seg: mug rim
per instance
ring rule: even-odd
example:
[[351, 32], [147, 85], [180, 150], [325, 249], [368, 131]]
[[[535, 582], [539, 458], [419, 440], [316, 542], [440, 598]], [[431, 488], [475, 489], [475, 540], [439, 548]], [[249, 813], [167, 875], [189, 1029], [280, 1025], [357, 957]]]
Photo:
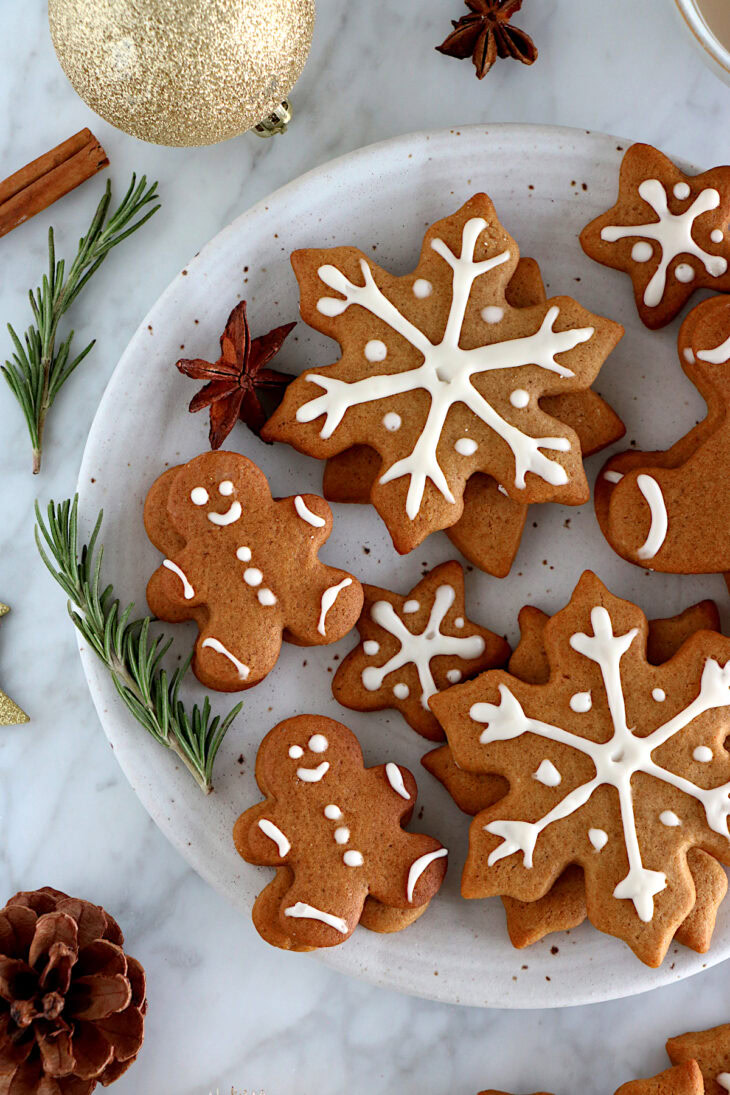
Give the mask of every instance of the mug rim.
[[726, 73], [730, 74], [730, 50], [720, 42], [700, 12], [696, 4], [696, 0], [674, 0], [678, 12], [695, 38], [698, 44]]

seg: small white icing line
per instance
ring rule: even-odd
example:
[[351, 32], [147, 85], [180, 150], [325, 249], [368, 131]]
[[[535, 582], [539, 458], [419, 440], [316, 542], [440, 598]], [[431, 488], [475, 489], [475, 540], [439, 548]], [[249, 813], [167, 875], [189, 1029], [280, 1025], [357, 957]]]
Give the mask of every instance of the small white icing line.
[[667, 827], [676, 827], [682, 824], [679, 817], [672, 810], [665, 810], [659, 814], [659, 819], [662, 824]]
[[388, 762], [385, 767], [385, 771], [386, 777], [391, 787], [398, 795], [407, 800], [410, 800], [410, 795], [406, 789], [400, 769], [394, 762]]
[[695, 364], [695, 357], [693, 352], [690, 347], [685, 347], [683, 351], [683, 357], [686, 362], [691, 365]]
[[730, 1092], [730, 1072], [720, 1072], [716, 1077], [716, 1083], [726, 1091]]
[[314, 527], [320, 528], [325, 526], [326, 520], [315, 513], [308, 508], [303, 500], [302, 496], [297, 495], [294, 500], [294, 504], [297, 514], [300, 518]]
[[202, 643], [202, 647], [209, 648], [222, 655], [232, 662], [238, 672], [239, 677], [243, 682], [247, 679], [250, 673], [250, 668], [242, 662], [234, 655], [217, 639], [213, 637], [208, 637]]
[[264, 834], [272, 840], [277, 846], [281, 858], [285, 857], [288, 853], [291, 847], [290, 842], [286, 836], [274, 823], [267, 819], [263, 818], [258, 821], [258, 826]]
[[343, 856], [343, 861], [346, 866], [351, 867], [355, 867], [362, 866], [364, 862], [364, 858], [361, 852], [357, 850], [347, 850]]
[[697, 352], [697, 358], [710, 364], [722, 364], [730, 359], [730, 336], [722, 343], [713, 349], [701, 350]]
[[660, 549], [666, 537], [668, 529], [668, 516], [661, 488], [657, 481], [652, 477], [646, 474], [640, 474], [637, 478], [637, 485], [650, 508], [651, 514], [651, 523], [649, 532], [644, 543], [637, 551], [637, 556], [641, 559], [652, 559]]
[[183, 585], [183, 590], [185, 599], [191, 599], [195, 596], [195, 592], [187, 577], [179, 566], [169, 559], [165, 559], [162, 565], [169, 570], [178, 576]]
[[414, 890], [417, 883], [420, 878], [430, 865], [431, 863], [440, 858], [448, 855], [448, 851], [445, 847], [438, 850], [425, 854], [414, 861], [411, 865], [408, 876], [407, 885], [407, 899], [410, 904], [413, 899]]
[[190, 494], [190, 498], [194, 505], [199, 506], [205, 505], [209, 499], [208, 491], [203, 487], [194, 487]]
[[329, 744], [327, 738], [318, 732], [310, 737], [308, 743], [308, 747], [311, 752], [318, 753], [322, 753], [327, 750]]
[[318, 624], [318, 629], [319, 633], [325, 636], [326, 632], [325, 622], [327, 614], [335, 602], [340, 592], [345, 588], [352, 584], [352, 578], [349, 577], [342, 580], [340, 583], [325, 590], [321, 599], [321, 611]]
[[538, 768], [533, 774], [533, 779], [550, 788], [557, 786], [561, 783], [562, 777], [560, 773], [553, 763], [548, 759], [543, 759]]
[[297, 768], [297, 775], [302, 782], [315, 783], [321, 780], [329, 769], [329, 762], [323, 761], [317, 767], [312, 769], [308, 768]]
[[606, 844], [608, 840], [608, 835], [603, 829], [597, 828], [590, 828], [588, 832], [588, 837], [590, 842], [596, 851], [600, 851]]
[[292, 906], [285, 909], [285, 915], [290, 917], [312, 919], [320, 921], [333, 928], [341, 934], [345, 936], [348, 932], [348, 926], [342, 918], [318, 909], [304, 902], [298, 901]]
[[242, 514], [242, 508], [240, 503], [236, 499], [225, 513], [221, 514], [215, 511], [209, 511], [207, 515], [209, 520], [212, 523], [218, 526], [226, 526], [234, 523], [239, 520]]
[[604, 473], [603, 478], [607, 481], [613, 484], [619, 483], [624, 477], [622, 473], [613, 470], [609, 470]]

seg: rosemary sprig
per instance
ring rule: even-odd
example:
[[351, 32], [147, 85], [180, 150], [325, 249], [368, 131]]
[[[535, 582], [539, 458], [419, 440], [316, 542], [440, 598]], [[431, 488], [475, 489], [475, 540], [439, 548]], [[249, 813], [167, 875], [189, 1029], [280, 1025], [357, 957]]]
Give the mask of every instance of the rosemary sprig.
[[57, 345], [58, 323], [111, 250], [143, 225], [160, 207], [147, 208], [157, 197], [157, 183], [148, 186], [144, 175], [137, 184], [135, 174], [119, 207], [107, 218], [112, 197], [111, 184], [107, 182], [105, 192], [97, 208], [88, 231], [80, 240], [76, 257], [66, 273], [65, 261], [56, 259], [53, 227], [48, 230], [48, 273], [44, 275], [40, 286], [28, 292], [34, 322], [27, 328], [22, 341], [10, 323], [8, 329], [14, 348], [11, 359], [6, 361], [2, 371], [25, 416], [33, 449], [33, 473], [38, 474], [41, 466], [43, 433], [47, 414], [60, 389], [94, 346], [94, 340], [75, 356], [71, 356], [72, 331]]
[[[69, 597], [68, 610], [75, 625], [98, 656], [107, 666], [120, 696], [134, 717], [157, 741], [177, 754], [205, 793], [212, 791], [212, 769], [217, 752], [229, 727], [243, 704], [238, 703], [221, 722], [220, 715], [212, 718], [209, 698], [205, 698], [202, 708], [195, 704], [189, 715], [179, 695], [180, 686], [190, 664], [192, 655], [169, 678], [160, 663], [173, 641], [162, 636], [152, 637], [149, 632], [151, 617], [132, 619], [133, 603], [122, 609], [111, 584], [102, 588], [101, 577], [103, 546], [96, 547], [104, 513], [100, 511], [89, 541], [78, 550], [78, 496], [58, 503], [49, 502], [45, 524], [37, 501], [35, 539], [41, 556], [51, 574]], [[46, 547], [55, 562], [57, 570], [46, 553]]]

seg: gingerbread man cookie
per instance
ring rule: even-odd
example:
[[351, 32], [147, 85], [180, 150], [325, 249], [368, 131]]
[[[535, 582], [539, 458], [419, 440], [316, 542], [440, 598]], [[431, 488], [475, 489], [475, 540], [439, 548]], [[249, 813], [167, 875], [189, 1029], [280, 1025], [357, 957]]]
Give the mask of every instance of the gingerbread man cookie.
[[723, 862], [730, 862], [730, 758], [723, 744], [730, 730], [730, 639], [706, 630], [692, 635], [669, 661], [653, 667], [646, 657], [647, 620], [636, 606], [613, 597], [593, 574], [585, 572], [568, 605], [545, 625], [545, 643], [552, 675], [546, 684], [531, 685], [498, 670], [432, 698], [431, 708], [445, 727], [456, 763], [469, 770], [498, 772], [510, 781], [509, 795], [473, 820], [462, 888], [465, 897], [501, 894], [528, 901], [543, 897], [568, 864], [577, 863], [585, 872], [589, 916], [595, 927], [624, 939], [647, 965], [659, 965], [675, 932], [694, 906], [696, 895], [686, 853], [696, 846]]
[[624, 332], [620, 325], [586, 311], [571, 298], [561, 296], [529, 308], [512, 308], [504, 294], [520, 259], [517, 244], [501, 226], [488, 197], [482, 193], [427, 231], [417, 269], [404, 277], [391, 276], [354, 247], [294, 252], [292, 262], [300, 284], [302, 317], [312, 326], [340, 342], [343, 357], [333, 366], [309, 371], [294, 381], [261, 435], [267, 440], [282, 440], [322, 460], [361, 444], [377, 450], [381, 464], [370, 498], [386, 523], [398, 552], [409, 552], [432, 531], [454, 525], [462, 515], [465, 484], [477, 471], [492, 476], [517, 503], [557, 501], [578, 506], [589, 497], [577, 433], [541, 408], [542, 397], [589, 389], [603, 362]]
[[581, 233], [580, 241], [585, 253], [604, 265], [627, 272], [631, 278], [639, 316], [646, 326], [655, 329], [665, 325], [681, 310], [695, 289], [705, 288], [721, 292], [730, 291], [730, 237], [728, 233], [730, 218], [730, 167], [717, 167], [698, 175], [686, 175], [662, 153], [647, 144], [634, 144], [624, 155], [620, 172], [618, 201], [612, 208], [591, 222]]
[[486, 669], [505, 665], [511, 649], [503, 638], [471, 622], [465, 612], [464, 574], [460, 563], [451, 561], [434, 568], [405, 596], [378, 587], [365, 585], [363, 610], [357, 625], [362, 642], [343, 660], [332, 682], [333, 695], [344, 706], [360, 711], [398, 708], [411, 727], [423, 736], [432, 740], [443, 740], [444, 734], [428, 705], [429, 698], [440, 690]]
[[405, 832], [402, 827], [411, 818], [418, 790], [411, 772], [393, 763], [365, 769], [359, 742], [347, 727], [329, 718], [304, 714], [281, 723], [265, 736], [256, 758], [256, 779], [267, 800], [241, 814], [233, 830], [238, 853], [249, 862], [278, 868], [277, 876], [257, 898], [253, 920], [266, 941], [289, 950], [335, 946], [349, 937], [359, 922], [374, 930], [393, 931], [405, 926], [421, 913], [441, 886], [446, 870], [447, 850], [433, 837]]
[[153, 485], [145, 502], [144, 519], [149, 538], [167, 557], [148, 582], [147, 598], [151, 612], [167, 622], [194, 619], [200, 628], [193, 660], [193, 672], [206, 687], [222, 691], [237, 691], [256, 685], [275, 665], [283, 638], [299, 645], [322, 645], [340, 640], [354, 625], [362, 608], [363, 590], [355, 576], [320, 563], [317, 553], [332, 531], [332, 513], [326, 502], [317, 496], [303, 495], [273, 500], [264, 474], [248, 459], [234, 452], [209, 452], [164, 473]]
[[683, 1034], [669, 1039], [666, 1044], [668, 1056], [674, 1065], [685, 1065], [690, 1061], [695, 1060], [702, 1074], [705, 1095], [725, 1095], [730, 1089], [730, 1024], [724, 1024], [708, 1030]]

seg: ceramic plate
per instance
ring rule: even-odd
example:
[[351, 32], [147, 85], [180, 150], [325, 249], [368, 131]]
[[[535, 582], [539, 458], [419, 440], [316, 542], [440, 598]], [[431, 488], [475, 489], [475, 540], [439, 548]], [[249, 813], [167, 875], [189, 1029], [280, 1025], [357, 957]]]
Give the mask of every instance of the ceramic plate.
[[[549, 295], [571, 293], [586, 307], [625, 323], [626, 335], [601, 372], [597, 387], [627, 423], [627, 437], [645, 449], [665, 448], [703, 416], [703, 403], [677, 366], [676, 322], [660, 333], [647, 332], [637, 318], [628, 278], [591, 262], [580, 250], [577, 234], [587, 222], [614, 202], [624, 141], [586, 131], [507, 125], [415, 134], [366, 148], [309, 173], [261, 202], [218, 235], [173, 282], [141, 324], [110, 380], [91, 430], [80, 474], [81, 511], [89, 522], [104, 505], [105, 564], [119, 595], [143, 605], [146, 580], [161, 560], [143, 532], [142, 509], [147, 489], [165, 467], [185, 461], [207, 448], [207, 421], [185, 411], [195, 387], [173, 368], [183, 343], [186, 357], [214, 358], [227, 313], [241, 296], [246, 297], [255, 334], [298, 316], [298, 292], [287, 256], [297, 247], [357, 244], [391, 271], [403, 274], [415, 266], [425, 226], [455, 210], [480, 188], [490, 193], [503, 222], [526, 254], [539, 260]], [[632, 994], [688, 976], [730, 955], [730, 902], [721, 910], [711, 953], [705, 957], [673, 945], [661, 969], [646, 969], [623, 944], [586, 926], [519, 952], [510, 947], [500, 900], [464, 901], [458, 894], [468, 826], [442, 787], [419, 766], [427, 745], [395, 712], [360, 714], [340, 708], [330, 693], [331, 673], [354, 642], [352, 636], [335, 645], [314, 650], [285, 645], [278, 665], [265, 681], [243, 695], [244, 707], [218, 755], [215, 793], [205, 799], [168, 752], [156, 746], [129, 716], [92, 653], [82, 649], [83, 664], [100, 718], [122, 768], [151, 816], [191, 865], [246, 916], [271, 871], [242, 863], [230, 840], [236, 815], [260, 798], [253, 776], [257, 743], [277, 721], [306, 710], [341, 719], [359, 735], [368, 764], [394, 760], [411, 768], [419, 782], [418, 828], [439, 836], [452, 852], [445, 887], [421, 919], [402, 933], [385, 936], [358, 929], [350, 941], [317, 956], [338, 969], [402, 991], [467, 1005], [526, 1007], [575, 1005]], [[510, 577], [501, 580], [473, 571], [467, 575], [468, 615], [517, 641], [517, 610], [528, 602], [553, 613], [563, 606], [583, 568], [591, 566], [617, 595], [638, 601], [649, 616], [669, 615], [704, 597], [726, 598], [722, 579], [649, 575], [617, 557], [602, 537], [590, 504], [578, 509], [549, 505], [531, 508], [523, 543]], [[457, 554], [443, 533], [434, 534], [408, 557], [398, 557], [372, 507], [340, 506], [322, 559], [350, 570], [365, 581], [406, 592], [426, 569]], [[228, 442], [265, 470], [274, 495], [321, 491], [322, 465], [283, 445], [266, 446], [238, 424]], [[281, 366], [293, 372], [337, 359], [337, 346], [300, 323], [281, 356]], [[195, 635], [193, 625], [170, 626], [180, 650], [187, 651]], [[603, 453], [587, 463], [592, 478], [606, 457]], [[230, 697], [218, 696], [217, 710], [228, 710]], [[191, 680], [190, 696], [203, 691]]]

